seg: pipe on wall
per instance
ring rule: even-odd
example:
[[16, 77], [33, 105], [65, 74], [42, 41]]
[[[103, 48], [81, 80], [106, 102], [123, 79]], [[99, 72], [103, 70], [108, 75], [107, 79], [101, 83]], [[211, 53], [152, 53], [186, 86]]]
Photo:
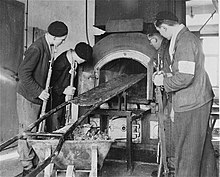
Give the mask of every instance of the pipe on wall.
[[90, 45], [88, 34], [88, 0], [86, 0], [85, 14], [85, 18], [86, 28], [86, 38], [89, 45]]
[[28, 40], [28, 0], [26, 0], [26, 5], [25, 18], [25, 47], [24, 45], [25, 51], [27, 50]]

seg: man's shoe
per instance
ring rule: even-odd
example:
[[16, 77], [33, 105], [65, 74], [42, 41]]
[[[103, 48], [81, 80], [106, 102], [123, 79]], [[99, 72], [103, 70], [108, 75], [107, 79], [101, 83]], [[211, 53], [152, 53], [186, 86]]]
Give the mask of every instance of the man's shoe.
[[151, 177], [157, 177], [158, 171], [159, 170], [155, 170], [151, 173]]
[[22, 175], [22, 177], [24, 177], [30, 173], [35, 169], [33, 168], [32, 168], [28, 170], [23, 170]]
[[17, 175], [13, 177], [23, 177], [23, 172], [22, 172]]
[[[171, 177], [175, 177], [175, 171], [173, 170], [169, 170], [168, 176]], [[151, 177], [157, 177], [158, 173], [158, 170], [154, 170], [151, 174]], [[164, 176], [163, 171], [161, 176], [163, 177]]]

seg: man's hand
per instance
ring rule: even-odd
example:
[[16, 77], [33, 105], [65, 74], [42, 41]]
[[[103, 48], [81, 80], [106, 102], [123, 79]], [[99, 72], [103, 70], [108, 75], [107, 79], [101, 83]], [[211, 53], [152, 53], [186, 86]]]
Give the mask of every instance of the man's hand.
[[152, 80], [156, 86], [160, 86], [163, 85], [164, 76], [163, 72], [155, 72], [152, 77]]
[[45, 101], [49, 98], [50, 94], [45, 90], [44, 89], [38, 97], [42, 100]]
[[71, 86], [67, 86], [69, 87], [66, 87], [63, 93], [66, 95], [72, 95], [72, 97], [75, 93], [76, 88]]
[[172, 77], [174, 75], [171, 73], [166, 73], [166, 77]]

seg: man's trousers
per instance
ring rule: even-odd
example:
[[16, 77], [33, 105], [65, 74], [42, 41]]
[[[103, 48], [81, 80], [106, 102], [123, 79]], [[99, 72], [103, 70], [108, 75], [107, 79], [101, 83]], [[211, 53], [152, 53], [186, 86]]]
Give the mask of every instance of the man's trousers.
[[[34, 104], [29, 101], [26, 99], [21, 95], [17, 93], [17, 110], [19, 121], [19, 133], [21, 133], [32, 123], [36, 121], [39, 116], [41, 107], [41, 105]], [[37, 157], [32, 147], [29, 147], [27, 140], [18, 140], [18, 148], [19, 160], [20, 160], [24, 170], [28, 170], [35, 167], [37, 162]], [[36, 128], [34, 128], [33, 131], [36, 131]]]
[[174, 114], [174, 130], [175, 152], [175, 171], [176, 177], [217, 177], [217, 169], [216, 160], [214, 154], [214, 149], [211, 141], [212, 135], [211, 129], [209, 123], [210, 112], [212, 104], [211, 101], [196, 109], [189, 111]]

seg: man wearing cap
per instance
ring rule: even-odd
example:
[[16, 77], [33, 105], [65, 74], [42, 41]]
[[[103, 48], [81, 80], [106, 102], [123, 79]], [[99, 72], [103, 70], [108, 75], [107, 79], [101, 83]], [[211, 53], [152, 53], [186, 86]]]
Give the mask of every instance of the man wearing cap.
[[[52, 107], [49, 109], [52, 109], [56, 107], [65, 101], [65, 98], [69, 98], [75, 94], [76, 87], [75, 89], [74, 84], [75, 86], [77, 82], [78, 81], [74, 79], [75, 83], [71, 84], [71, 74], [74, 74], [74, 77], [76, 77], [78, 64], [81, 64], [85, 62], [89, 62], [89, 61], [92, 57], [92, 47], [84, 42], [79, 42], [75, 47], [75, 49], [70, 49], [64, 52], [57, 57], [54, 63], [53, 68], [51, 82], [51, 89], [52, 93], [51, 100], [50, 100], [52, 104], [47, 104]], [[47, 120], [47, 131], [51, 132], [64, 126], [65, 124], [65, 115], [66, 111], [64, 107], [58, 111], [49, 118]]]
[[[157, 66], [165, 75], [166, 73], [166, 77], [172, 76], [172, 74], [169, 67], [171, 63], [169, 53], [169, 41], [160, 34], [156, 29], [154, 25], [155, 24], [149, 24], [147, 32], [147, 36], [150, 43], [156, 50], [157, 51], [156, 55], [153, 59], [155, 69], [154, 69], [156, 72]], [[163, 102], [164, 114], [166, 116], [166, 120], [164, 121], [165, 131], [165, 136], [167, 160], [168, 164], [169, 172], [170, 176], [174, 171], [174, 148], [172, 135], [173, 123], [173, 114], [171, 114], [172, 102], [171, 98], [171, 94], [166, 93], [163, 89], [162, 91], [162, 98]], [[152, 176], [157, 176], [157, 171], [153, 171], [151, 175]], [[159, 65], [158, 67], [158, 63], [159, 61]]]
[[216, 160], [214, 154], [214, 150], [211, 141], [211, 129], [209, 125], [209, 115], [211, 110], [212, 102], [214, 96], [209, 78], [204, 68], [204, 60], [205, 60], [200, 39], [198, 38], [192, 33], [182, 24], [178, 23], [178, 18], [170, 12], [159, 12], [156, 16], [155, 26], [162, 36], [170, 40], [169, 52], [171, 59], [171, 63], [170, 67], [173, 75], [170, 77], [164, 77], [162, 73], [157, 73], [153, 79], [154, 84], [158, 86], [163, 85], [166, 91], [172, 93], [172, 101], [174, 112], [174, 130], [175, 152], [175, 177], [217, 177], [217, 171]]
[[[67, 36], [68, 32], [68, 28], [64, 23], [59, 21], [55, 21], [48, 26], [48, 31], [45, 35], [41, 37], [32, 44], [30, 46], [24, 54], [24, 58], [20, 65], [18, 69], [18, 73], [19, 81], [17, 87], [17, 110], [19, 121], [19, 133], [21, 133], [32, 123], [39, 117], [41, 108], [43, 101], [48, 99], [50, 95], [45, 89], [48, 72], [51, 58], [52, 54], [52, 45], [55, 48], [61, 45], [65, 40]], [[36, 156], [32, 148], [27, 146], [27, 141], [23, 140], [18, 140], [18, 151], [23, 168], [23, 176], [30, 172], [36, 165]]]
[[166, 73], [170, 73], [169, 76], [171, 73], [170, 69], [169, 67], [171, 63], [169, 54], [168, 50], [170, 41], [169, 41], [160, 34], [159, 31], [156, 30], [155, 26], [150, 24], [147, 31], [147, 37], [149, 41], [151, 46], [152, 46], [156, 49], [157, 53], [156, 52], [157, 56], [155, 56], [154, 61], [154, 66], [156, 67], [158, 63], [158, 56], [160, 59], [160, 69], [164, 71]]

